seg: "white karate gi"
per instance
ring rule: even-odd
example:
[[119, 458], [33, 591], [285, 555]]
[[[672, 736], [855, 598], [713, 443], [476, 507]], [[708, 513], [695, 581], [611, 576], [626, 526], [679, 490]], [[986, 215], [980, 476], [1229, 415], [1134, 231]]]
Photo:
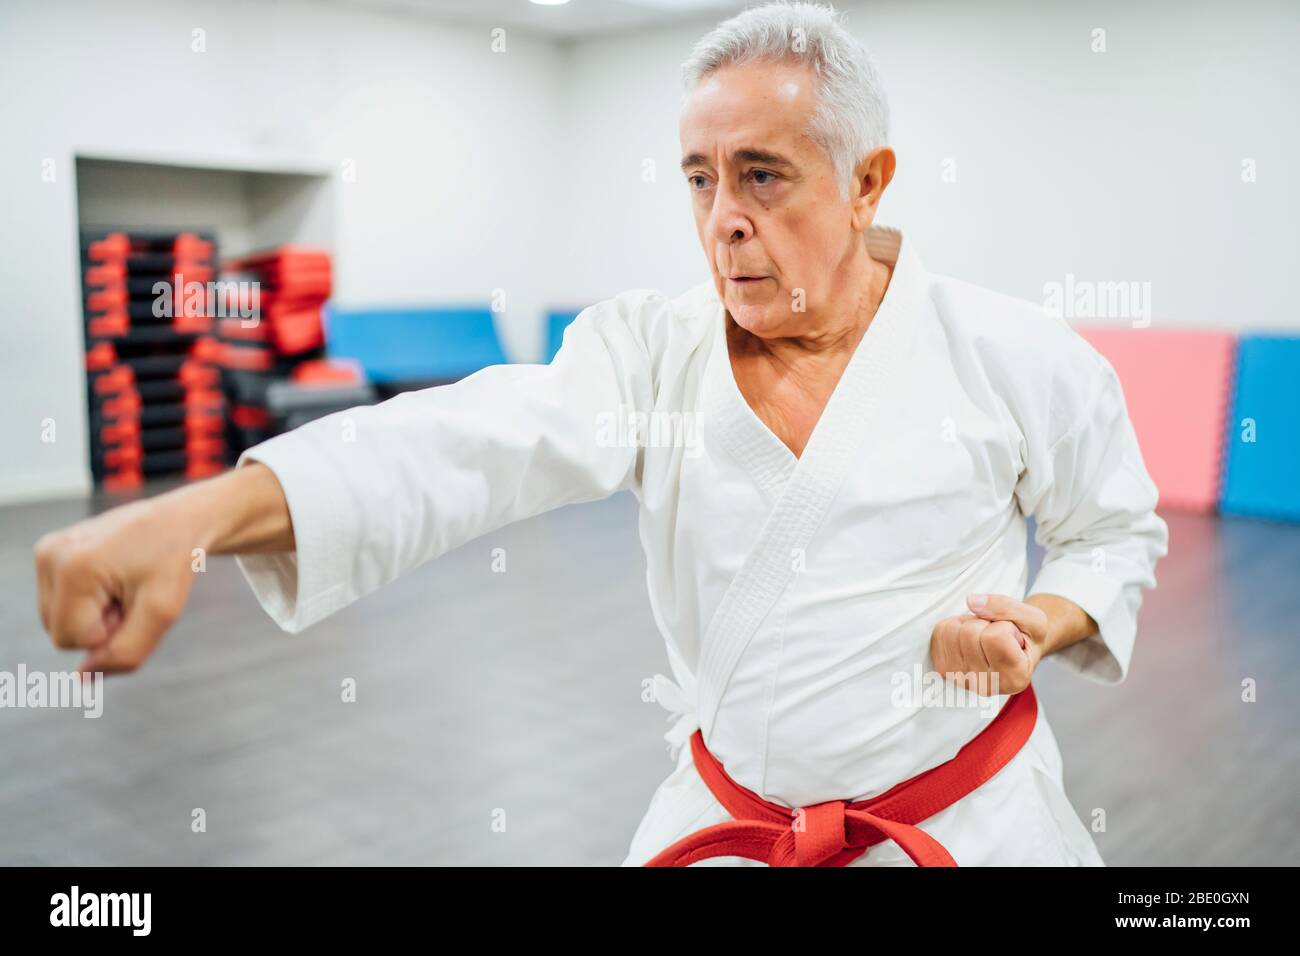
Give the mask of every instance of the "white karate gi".
[[[866, 237], [872, 256], [895, 266], [884, 298], [799, 459], [759, 420], [738, 390], [728, 360], [722, 307], [710, 280], [673, 300], [653, 291], [628, 291], [584, 310], [570, 326], [552, 364], [490, 367], [454, 385], [420, 391], [322, 419], [245, 452], [273, 469], [284, 489], [296, 533], [296, 554], [240, 556], [240, 565], [266, 611], [286, 630], [298, 631], [429, 559], [515, 520], [626, 489], [638, 496], [650, 600], [675, 680], [659, 680], [660, 702], [682, 714], [667, 739], [679, 747], [676, 768], [655, 794], [624, 862], [638, 864], [699, 827], [730, 819], [695, 772], [685, 739], [696, 726], [734, 780], [768, 799], [794, 807], [871, 797], [951, 757], [987, 724], [987, 710], [891, 704], [896, 675], [931, 670], [930, 636], [939, 619], [964, 612], [967, 593], [1055, 593], [1075, 601], [1099, 623], [1100, 634], [1053, 655], [1057, 662], [1103, 683], [1122, 681], [1132, 652], [1137, 611], [1168, 538], [1113, 369], [1084, 339], [1034, 305], [927, 272], [898, 230], [874, 226]], [[920, 824], [962, 864], [1102, 864], [1095, 845], [1063, 793], [1061, 759], [1040, 701], [1038, 724], [1025, 749], [979, 790]], [[1034, 514], [1047, 557], [1028, 592], [1026, 514]], [[856, 864], [911, 864], [897, 845], [887, 840], [857, 859]], [[640, 438], [611, 424], [646, 414]]]

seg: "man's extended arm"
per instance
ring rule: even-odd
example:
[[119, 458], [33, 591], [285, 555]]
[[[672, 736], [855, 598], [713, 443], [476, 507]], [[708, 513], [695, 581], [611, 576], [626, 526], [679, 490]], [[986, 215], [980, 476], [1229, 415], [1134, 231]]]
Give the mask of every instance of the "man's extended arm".
[[383, 403], [337, 412], [246, 450], [233, 473], [113, 510], [47, 536], [35, 548], [42, 622], [58, 647], [86, 649], [83, 670], [130, 671], [141, 665], [185, 607], [202, 555], [232, 553], [261, 604], [282, 629], [297, 632], [428, 560], [508, 523], [570, 503], [600, 498], [635, 484], [640, 452], [634, 444], [602, 441], [601, 416], [652, 406], [653, 384], [644, 328], [671, 328], [671, 305], [659, 294], [633, 290], [586, 309], [568, 326], [560, 352], [550, 365], [492, 366], [451, 385], [404, 393]]

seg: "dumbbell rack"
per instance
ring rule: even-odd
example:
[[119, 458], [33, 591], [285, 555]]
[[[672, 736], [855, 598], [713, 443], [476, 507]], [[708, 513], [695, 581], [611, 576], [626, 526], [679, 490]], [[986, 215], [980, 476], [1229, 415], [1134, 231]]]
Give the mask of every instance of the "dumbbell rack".
[[[91, 465], [96, 484], [107, 489], [137, 488], [147, 478], [170, 476], [201, 478], [221, 471], [225, 461], [225, 405], [217, 362], [220, 352], [208, 311], [206, 290], [216, 274], [216, 242], [209, 233], [143, 231], [132, 229], [84, 229], [80, 235]], [[172, 286], [170, 300], [159, 295], [159, 282]]]

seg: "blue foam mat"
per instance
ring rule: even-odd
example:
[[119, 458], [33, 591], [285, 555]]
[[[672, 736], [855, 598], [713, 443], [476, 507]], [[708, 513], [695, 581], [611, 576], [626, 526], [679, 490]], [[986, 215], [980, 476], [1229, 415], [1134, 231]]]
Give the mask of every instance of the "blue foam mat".
[[1300, 521], [1300, 338], [1271, 335], [1242, 336], [1238, 341], [1236, 379], [1225, 443], [1225, 461], [1220, 504], [1222, 513]]

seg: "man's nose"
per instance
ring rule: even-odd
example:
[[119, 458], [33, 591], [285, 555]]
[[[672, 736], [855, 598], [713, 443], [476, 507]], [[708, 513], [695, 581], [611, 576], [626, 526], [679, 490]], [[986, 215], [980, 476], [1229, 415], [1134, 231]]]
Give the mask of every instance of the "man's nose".
[[722, 243], [733, 244], [749, 238], [753, 233], [753, 225], [742, 203], [741, 198], [733, 188], [725, 185], [720, 185], [716, 191], [712, 213], [712, 233], [715, 240]]

